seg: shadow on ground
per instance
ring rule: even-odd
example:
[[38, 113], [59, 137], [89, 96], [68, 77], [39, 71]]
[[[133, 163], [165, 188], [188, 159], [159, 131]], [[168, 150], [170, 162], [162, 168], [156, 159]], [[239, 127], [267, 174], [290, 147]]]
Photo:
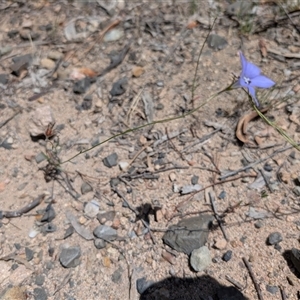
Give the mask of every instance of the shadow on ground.
[[197, 278], [186, 278], [170, 277], [156, 283], [154, 283], [141, 294], [140, 300], [204, 300], [210, 299], [217, 300], [250, 300], [242, 294], [238, 289], [232, 286], [228, 287], [222, 285], [217, 281], [213, 278], [207, 275], [202, 276]]

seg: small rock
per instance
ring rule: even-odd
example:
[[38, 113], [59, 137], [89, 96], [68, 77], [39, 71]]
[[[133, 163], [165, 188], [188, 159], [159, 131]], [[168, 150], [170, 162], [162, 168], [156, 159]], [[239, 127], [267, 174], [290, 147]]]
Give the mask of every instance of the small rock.
[[236, 16], [240, 18], [248, 14], [251, 14], [253, 3], [250, 2], [252, 1], [242, 1], [238, 0], [228, 6], [226, 10], [227, 15]]
[[35, 288], [33, 292], [34, 298], [36, 300], [47, 300], [48, 298], [47, 294], [44, 288], [40, 287], [41, 288]]
[[127, 83], [128, 85], [128, 79], [125, 77], [123, 77], [113, 84], [113, 86], [110, 92], [111, 96], [118, 96], [123, 94], [124, 92], [125, 94]]
[[27, 261], [31, 261], [32, 260], [34, 255], [34, 251], [27, 247], [25, 247], [25, 251], [26, 259]]
[[224, 49], [228, 43], [226, 39], [216, 34], [210, 34], [210, 35], [207, 40], [208, 46], [213, 49], [217, 51]]
[[26, 19], [22, 22], [21, 27], [24, 28], [31, 28], [33, 24], [32, 21], [27, 19], [26, 21]]
[[8, 31], [7, 36], [12, 39], [13, 38], [19, 34], [19, 31], [15, 29]]
[[111, 261], [109, 257], [108, 256], [104, 256], [106, 257], [103, 257], [102, 262], [104, 267], [109, 268], [110, 268], [111, 264]]
[[202, 187], [200, 184], [195, 184], [197, 185], [187, 185], [182, 187], [180, 191], [182, 195], [184, 195], [189, 194], [194, 192], [199, 191], [203, 188]]
[[31, 228], [28, 235], [30, 238], [34, 238], [38, 235], [40, 231], [36, 228]]
[[175, 265], [176, 261], [176, 257], [170, 253], [166, 251], [163, 251], [162, 253], [162, 257], [168, 262], [173, 265]]
[[214, 247], [220, 250], [225, 249], [227, 245], [227, 241], [223, 238], [219, 238], [215, 240]]
[[42, 286], [44, 284], [45, 280], [45, 276], [41, 274], [38, 274], [35, 278], [35, 284], [39, 286]]
[[19, 31], [19, 34], [22, 39], [28, 41], [33, 40], [37, 40], [40, 36], [40, 34], [38, 32], [30, 30], [31, 29], [23, 29]]
[[78, 81], [74, 82], [73, 88], [73, 92], [77, 94], [82, 94], [86, 92], [90, 86], [91, 84], [91, 79], [88, 77], [86, 77]]
[[222, 200], [224, 200], [226, 196], [226, 191], [223, 190], [219, 195], [218, 198]]
[[0, 84], [4, 85], [8, 83], [9, 77], [9, 75], [7, 74], [0, 74]]
[[145, 72], [144, 68], [139, 66], [135, 66], [132, 70], [132, 75], [135, 77], [139, 77]]
[[102, 39], [106, 42], [110, 42], [119, 40], [124, 34], [123, 30], [117, 29], [113, 29], [111, 30], [105, 34], [104, 38]]
[[119, 161], [119, 166], [120, 170], [125, 171], [128, 169], [129, 165], [129, 163], [125, 161], [121, 161], [120, 163]]
[[150, 287], [156, 282], [152, 281], [147, 281], [145, 277], [142, 277], [144, 278], [137, 279], [136, 283], [136, 287], [139, 294], [142, 294]]
[[93, 102], [93, 98], [91, 94], [89, 94], [85, 96], [82, 103], [81, 104], [80, 109], [83, 110], [90, 110], [92, 107]]
[[43, 152], [41, 152], [35, 156], [35, 160], [37, 164], [41, 163], [42, 162], [47, 159], [47, 158]]
[[97, 249], [102, 249], [106, 247], [106, 243], [103, 239], [99, 239], [97, 237], [94, 241], [94, 244]]
[[278, 232], [273, 232], [275, 233], [271, 233], [268, 237], [267, 240], [267, 244], [270, 245], [274, 245], [279, 243], [283, 240], [282, 235]]
[[159, 79], [156, 83], [157, 86], [160, 87], [164, 87], [164, 81], [160, 80]]
[[9, 288], [8, 288], [4, 294], [3, 296], [1, 292], [0, 294], [1, 300], [28, 300], [27, 293], [25, 286], [19, 287], [21, 286], [14, 286]]
[[88, 183], [87, 182], [83, 182], [81, 186], [81, 194], [83, 195], [88, 193], [92, 191], [93, 191], [93, 187]]
[[279, 288], [276, 286], [266, 285], [266, 290], [270, 293], [272, 294], [276, 294], [278, 292]]
[[176, 174], [173, 172], [172, 171], [169, 175], [169, 178], [171, 182], [177, 181], [176, 180]]
[[46, 208], [42, 217], [40, 221], [43, 222], [50, 222], [55, 218], [56, 214], [52, 204], [51, 202]]
[[30, 54], [26, 54], [24, 55], [15, 57], [12, 59], [14, 64], [11, 66], [12, 74], [18, 77], [24, 69], [25, 71], [31, 63], [32, 61], [32, 55]]
[[259, 229], [263, 227], [264, 226], [264, 222], [261, 220], [258, 221], [254, 223], [255, 228]]
[[47, 105], [47, 106], [38, 107], [31, 113], [31, 117], [29, 125], [29, 132], [32, 137], [34, 137], [39, 138], [37, 137], [45, 138], [45, 130], [49, 124], [54, 124], [55, 122], [52, 111], [51, 107]]
[[116, 213], [115, 211], [107, 211], [109, 212], [98, 213], [97, 218], [100, 223], [103, 224], [108, 221], [113, 221], [115, 217]]
[[201, 247], [201, 248], [193, 250], [191, 254], [190, 261], [191, 266], [196, 272], [200, 272], [205, 270], [211, 263], [212, 262], [209, 249], [205, 246]]
[[113, 153], [103, 159], [103, 163], [106, 167], [111, 168], [112, 168], [112, 167], [117, 165], [118, 155], [115, 153]]
[[116, 283], [120, 283], [121, 281], [123, 270], [120, 266], [117, 270], [115, 270], [111, 277], [113, 282]]
[[198, 184], [199, 178], [199, 176], [193, 175], [193, 177], [191, 179], [191, 184], [194, 185]]
[[76, 247], [71, 247], [63, 249], [59, 257], [60, 262], [64, 268], [73, 268], [79, 265], [80, 263], [81, 250], [79, 246], [74, 246]]
[[40, 65], [41, 67], [46, 69], [51, 70], [55, 68], [55, 62], [52, 60], [48, 58], [42, 58], [40, 61]]
[[63, 54], [61, 52], [53, 50], [54, 51], [50, 51], [47, 56], [49, 59], [57, 61], [58, 60], [62, 58], [63, 56]]
[[222, 259], [226, 262], [228, 262], [232, 257], [232, 252], [233, 251], [229, 250], [222, 256]]
[[104, 240], [111, 241], [115, 240], [117, 237], [117, 231], [111, 227], [109, 226], [103, 225], [99, 225], [94, 229], [93, 234], [98, 238], [100, 238]]
[[87, 203], [84, 208], [84, 212], [87, 217], [92, 219], [92, 218], [96, 217], [97, 213], [98, 215], [99, 209], [99, 203], [95, 200], [93, 198], [93, 200]]

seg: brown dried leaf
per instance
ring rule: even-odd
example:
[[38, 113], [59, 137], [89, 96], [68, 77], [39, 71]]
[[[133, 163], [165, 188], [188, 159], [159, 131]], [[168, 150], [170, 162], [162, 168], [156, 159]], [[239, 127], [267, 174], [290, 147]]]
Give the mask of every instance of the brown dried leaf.
[[261, 38], [259, 41], [259, 46], [262, 56], [263, 57], [267, 57], [267, 46], [264, 40], [264, 39]]

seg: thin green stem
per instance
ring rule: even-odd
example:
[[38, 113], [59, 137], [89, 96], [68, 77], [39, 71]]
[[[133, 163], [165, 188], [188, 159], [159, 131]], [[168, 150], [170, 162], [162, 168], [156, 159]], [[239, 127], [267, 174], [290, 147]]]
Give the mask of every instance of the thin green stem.
[[205, 105], [210, 101], [219, 95], [223, 92], [229, 90], [230, 86], [216, 93], [209, 97], [206, 101], [195, 108], [189, 111], [184, 114], [179, 116], [175, 116], [168, 118], [151, 122], [152, 123], [147, 123], [134, 128], [131, 128], [112, 136], [97, 144], [87, 149], [81, 151], [76, 154], [70, 158], [60, 163], [62, 164], [66, 163], [72, 160], [78, 156], [91, 150], [111, 140], [124, 135], [152, 125], [164, 123], [184, 118], [194, 113]]

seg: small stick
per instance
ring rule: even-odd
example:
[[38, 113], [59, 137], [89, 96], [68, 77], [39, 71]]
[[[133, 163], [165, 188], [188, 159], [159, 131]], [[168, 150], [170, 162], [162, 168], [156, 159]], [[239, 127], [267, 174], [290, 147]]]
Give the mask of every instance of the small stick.
[[244, 289], [240, 283], [234, 279], [229, 276], [230, 275], [225, 275], [225, 279], [231, 283], [235, 286], [240, 290], [243, 290]]
[[16, 116], [20, 113], [21, 113], [22, 110], [20, 109], [18, 109], [13, 115], [6, 120], [0, 123], [0, 128], [1, 128], [14, 118]]
[[43, 200], [45, 196], [43, 193], [42, 195], [40, 195], [34, 200], [33, 201], [22, 208], [18, 210], [12, 211], [0, 211], [0, 219], [2, 215], [2, 217], [11, 218], [19, 217], [28, 212], [40, 204]]
[[283, 288], [284, 287], [280, 287], [280, 289], [282, 300], [287, 300], [287, 296]]
[[270, 182], [263, 170], [260, 168], [258, 168], [258, 172], [259, 170], [262, 175], [262, 178], [263, 176], [265, 182], [271, 193], [275, 192], [274, 191], [273, 187], [270, 185]]
[[212, 208], [216, 219], [226, 241], [229, 241], [229, 239], [226, 233], [225, 229], [219, 216], [217, 210], [215, 201], [215, 197], [214, 197], [213, 193], [209, 192], [209, 196]]
[[251, 267], [249, 263], [245, 257], [242, 258], [242, 259], [245, 265], [249, 272], [250, 276], [252, 280], [258, 295], [259, 300], [263, 300], [263, 297], [259, 286], [257, 282]]

